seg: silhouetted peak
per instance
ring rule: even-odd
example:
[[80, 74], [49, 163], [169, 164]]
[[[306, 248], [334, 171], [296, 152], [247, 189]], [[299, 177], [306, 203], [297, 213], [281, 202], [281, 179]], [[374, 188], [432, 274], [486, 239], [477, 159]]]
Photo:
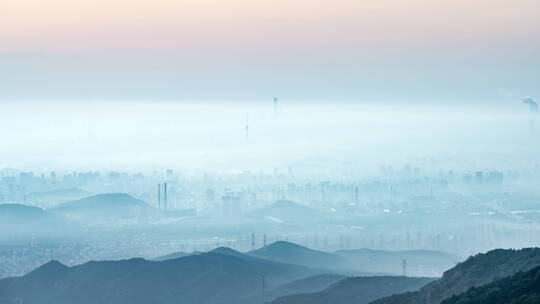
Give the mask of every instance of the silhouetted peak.
[[143, 209], [151, 208], [146, 202], [135, 198], [125, 193], [107, 193], [105, 194], [99, 194], [77, 200], [64, 203], [53, 209], [60, 212], [80, 214], [84, 216], [93, 216], [97, 215], [110, 216], [125, 216], [132, 212], [138, 208]]
[[27, 278], [33, 278], [44, 279], [42, 278], [52, 279], [56, 277], [65, 273], [69, 268], [69, 267], [55, 260], [51, 260], [29, 273], [24, 276]]
[[281, 250], [293, 249], [297, 250], [301, 249], [310, 250], [310, 249], [304, 246], [294, 243], [286, 241], [276, 241], [262, 248], [262, 249]]
[[228, 247], [219, 247], [212, 250], [210, 251], [212, 252], [225, 254], [234, 255], [240, 255], [244, 254], [240, 252], [235, 250]]

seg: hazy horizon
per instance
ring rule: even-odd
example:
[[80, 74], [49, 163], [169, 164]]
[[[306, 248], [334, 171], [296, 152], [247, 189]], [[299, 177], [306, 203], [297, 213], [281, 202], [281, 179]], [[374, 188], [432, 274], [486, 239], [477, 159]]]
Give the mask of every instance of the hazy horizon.
[[[505, 104], [460, 106], [377, 104], [331, 103], [314, 103], [279, 100], [276, 113], [272, 100], [257, 104], [175, 103], [140, 102], [124, 103], [19, 103], [3, 104], [0, 125], [5, 132], [0, 137], [1, 142], [9, 148], [1, 152], [0, 167], [25, 169], [84, 171], [95, 169], [106, 170], [150, 171], [171, 168], [193, 174], [212, 172], [271, 171], [275, 168], [285, 171], [290, 167], [308, 173], [338, 171], [352, 165], [357, 169], [364, 167], [364, 172], [374, 173], [380, 166], [405, 164], [419, 159], [448, 158], [485, 168], [492, 167], [503, 159], [508, 165], [521, 167], [529, 161], [536, 163], [540, 142], [540, 130], [530, 130], [530, 119], [537, 121], [536, 114], [531, 114], [527, 106], [519, 101], [511, 101]], [[250, 128], [246, 137], [246, 123]]]

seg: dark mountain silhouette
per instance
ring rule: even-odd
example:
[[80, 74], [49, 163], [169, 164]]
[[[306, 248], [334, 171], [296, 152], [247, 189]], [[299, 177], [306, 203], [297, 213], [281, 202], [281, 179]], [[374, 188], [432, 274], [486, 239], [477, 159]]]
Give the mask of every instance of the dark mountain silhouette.
[[392, 296], [375, 301], [374, 304], [414, 304], [418, 303], [433, 304], [437, 304], [450, 297], [467, 291], [472, 287], [478, 287], [492, 282], [498, 279], [510, 276], [520, 271], [527, 271], [535, 267], [540, 266], [540, 248], [528, 248], [519, 250], [512, 250], [498, 249], [471, 257], [444, 273], [443, 277], [426, 285], [418, 291], [401, 294]]
[[272, 304], [332, 304], [336, 303], [343, 304], [366, 304], [382, 297], [394, 294], [418, 289], [434, 279], [428, 278], [394, 277], [381, 276], [377, 277], [353, 277], [344, 279], [319, 292], [299, 294], [281, 297], [273, 301]]
[[259, 249], [248, 252], [249, 255], [271, 260], [287, 263], [319, 268], [332, 269], [347, 269], [352, 270], [349, 261], [337, 255], [327, 252], [314, 250], [303, 246], [288, 242], [282, 241], [278, 241]]
[[[344, 278], [344, 275], [330, 274], [317, 274], [317, 275], [306, 277], [287, 283], [272, 288], [268, 286], [265, 292], [265, 298], [267, 302], [281, 296], [292, 294], [319, 291]], [[252, 261], [273, 264], [281, 267], [286, 264], [277, 261], [262, 259], [251, 255], [245, 254], [227, 247], [219, 247], [209, 252], [228, 255]], [[179, 252], [166, 256], [160, 257], [159, 259], [167, 260], [174, 256], [179, 255], [188, 256], [196, 254], [201, 254], [201, 252], [186, 253], [184, 252]], [[257, 295], [244, 298], [240, 301], [260, 301], [261, 295], [257, 294]], [[325, 272], [322, 269], [321, 272]]]
[[211, 252], [229, 255], [245, 259], [252, 260], [253, 260], [253, 257], [228, 247], [219, 247], [209, 251]]
[[16, 297], [24, 298], [24, 303], [37, 304], [70, 304], [74, 303], [83, 304], [97, 303], [104, 304], [120, 304], [175, 303], [192, 304], [250, 303], [262, 293], [262, 280], [263, 274], [268, 291], [275, 286], [320, 273], [310, 268], [295, 265], [291, 265], [250, 257], [246, 259], [227, 254], [210, 252], [161, 262], [155, 262], [139, 259], [92, 262], [73, 267], [67, 267], [55, 262], [49, 263], [22, 277], [0, 280], [0, 303], [10, 303]]
[[485, 303], [494, 304], [535, 304], [540, 303], [540, 266], [525, 272], [520, 272], [510, 277], [500, 279], [480, 287], [473, 287], [466, 292], [458, 295], [454, 295], [441, 303], [445, 304], [481, 304]]
[[385, 273], [397, 275], [402, 275], [402, 263], [401, 259], [407, 259], [407, 266], [408, 274], [416, 276], [435, 276], [440, 277], [444, 271], [453, 267], [461, 258], [455, 255], [439, 251], [423, 250], [389, 251], [366, 249], [355, 249], [353, 250], [340, 250], [333, 253], [339, 256], [345, 258], [349, 261], [351, 267], [371, 272]]
[[192, 255], [200, 254], [203, 252], [196, 251], [188, 253], [189, 252], [176, 252], [169, 254], [157, 257], [152, 259], [152, 261], [163, 261], [175, 259]]
[[2, 295], [9, 294], [11, 290], [19, 288], [20, 286], [24, 286], [24, 293], [19, 293], [20, 297], [26, 294], [31, 294], [40, 293], [43, 287], [43, 282], [55, 282], [65, 275], [69, 268], [66, 266], [56, 261], [52, 261], [45, 264], [21, 278], [11, 278], [0, 280], [0, 303], [12, 303], [7, 299], [2, 297]]
[[274, 288], [266, 294], [266, 300], [271, 301], [277, 298], [288, 295], [303, 293], [318, 292], [343, 279], [347, 277], [343, 275], [331, 274], [320, 274], [318, 275], [312, 276], [294, 281], [289, 283], [278, 286]]
[[285, 266], [290, 267], [299, 267], [309, 269], [318, 274], [327, 272], [327, 268], [326, 270], [321, 267], [325, 265], [314, 265], [311, 267], [304, 265], [285, 261], [281, 261], [272, 259], [268, 259], [261, 256], [261, 257], [247, 253], [243, 253], [232, 249], [227, 247], [219, 247], [209, 252], [228, 255], [240, 258], [245, 260], [252, 261], [260, 263], [269, 264], [275, 265], [281, 267]]
[[78, 200], [64, 203], [50, 210], [57, 212], [74, 216], [93, 217], [130, 217], [145, 214], [153, 209], [148, 204], [141, 200], [136, 199], [125, 193], [110, 193], [106, 194], [101, 194], [92, 196]]
[[296, 203], [288, 200], [281, 200], [274, 203], [256, 210], [248, 214], [249, 217], [274, 221], [278, 222], [282, 221], [286, 222], [293, 221], [314, 221], [326, 217], [327, 215], [319, 211]]

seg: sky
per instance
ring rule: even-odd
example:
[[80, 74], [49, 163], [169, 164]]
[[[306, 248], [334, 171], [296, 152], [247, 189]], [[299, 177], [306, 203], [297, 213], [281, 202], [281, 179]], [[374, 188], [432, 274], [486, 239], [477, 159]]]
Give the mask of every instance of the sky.
[[442, 104], [459, 103], [505, 102], [527, 96], [540, 97], [540, 2], [536, 0], [477, 0], [473, 1], [383, 0], [376, 1], [268, 0], [106, 0], [0, 0], [0, 101], [59, 101], [78, 102], [101, 101], [162, 101], [183, 102], [206, 101], [240, 101], [257, 102], [277, 96], [289, 100], [313, 102], [434, 102]]
[[[540, 94], [540, 4], [539, 0], [475, 0], [437, 1], [419, 0], [337, 1], [309, 0], [0, 0], [0, 144], [8, 148], [0, 150], [0, 168], [55, 170], [127, 169], [132, 170], [174, 167], [199, 172], [206, 170], [251, 170], [294, 167], [306, 170], [342, 172], [375, 168], [383, 164], [408, 162], [412, 159], [437, 157], [465, 160], [484, 169], [493, 165], [512, 167], [513, 161], [526, 161], [526, 167], [538, 159], [540, 124], [533, 133], [530, 124], [539, 119], [520, 100], [528, 95], [538, 101]], [[272, 97], [279, 97], [279, 116], [272, 109]], [[246, 122], [250, 127], [249, 141], [245, 134]]]

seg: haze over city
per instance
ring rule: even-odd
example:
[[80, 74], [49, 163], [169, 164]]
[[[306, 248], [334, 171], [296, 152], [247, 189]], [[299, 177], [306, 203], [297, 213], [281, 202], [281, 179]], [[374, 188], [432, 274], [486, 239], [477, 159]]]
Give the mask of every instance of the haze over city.
[[138, 0], [134, 1], [0, 0], [0, 271], [0, 304], [232, 304], [416, 304], [540, 303], [540, 111], [540, 9], [538, 1], [442, 1], [412, 0], [352, 1]]

